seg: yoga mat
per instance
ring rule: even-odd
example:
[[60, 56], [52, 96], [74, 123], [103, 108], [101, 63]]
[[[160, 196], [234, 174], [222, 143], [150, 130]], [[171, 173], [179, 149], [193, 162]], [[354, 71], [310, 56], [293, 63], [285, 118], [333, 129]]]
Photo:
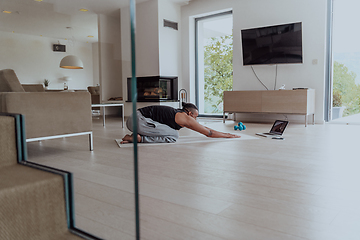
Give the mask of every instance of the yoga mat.
[[[249, 140], [258, 139], [260, 138], [244, 134], [238, 134], [242, 137], [240, 138], [209, 138], [205, 136], [200, 135], [198, 136], [180, 136], [178, 140], [174, 143], [138, 143], [138, 146], [156, 146], [161, 145], [182, 144], [203, 143], [230, 141]], [[123, 140], [119, 139], [115, 139], [115, 141], [120, 148], [127, 147], [133, 147], [133, 143], [121, 144], [119, 143]]]

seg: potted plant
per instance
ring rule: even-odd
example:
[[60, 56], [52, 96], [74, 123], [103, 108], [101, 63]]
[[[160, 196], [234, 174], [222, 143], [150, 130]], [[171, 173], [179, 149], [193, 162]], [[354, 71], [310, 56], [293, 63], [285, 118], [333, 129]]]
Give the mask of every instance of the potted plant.
[[333, 95], [333, 101], [332, 116], [332, 120], [339, 118], [341, 118], [343, 114], [343, 112], [346, 107], [342, 106], [342, 96], [340, 91], [338, 90], [334, 90]]
[[44, 83], [43, 81], [45, 88], [46, 89], [47, 89], [50, 82], [48, 79], [44, 79]]

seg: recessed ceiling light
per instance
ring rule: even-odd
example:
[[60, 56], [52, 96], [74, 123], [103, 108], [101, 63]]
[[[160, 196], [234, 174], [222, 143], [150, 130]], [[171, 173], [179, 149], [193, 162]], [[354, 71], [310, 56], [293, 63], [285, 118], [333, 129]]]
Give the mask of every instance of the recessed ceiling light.
[[93, 38], [95, 36], [89, 35], [86, 37]]
[[6, 10], [1, 11], [4, 13], [8, 13], [9, 14], [13, 12]]
[[83, 12], [87, 12], [89, 10], [87, 9], [81, 8], [83, 9], [79, 9], [79, 11]]

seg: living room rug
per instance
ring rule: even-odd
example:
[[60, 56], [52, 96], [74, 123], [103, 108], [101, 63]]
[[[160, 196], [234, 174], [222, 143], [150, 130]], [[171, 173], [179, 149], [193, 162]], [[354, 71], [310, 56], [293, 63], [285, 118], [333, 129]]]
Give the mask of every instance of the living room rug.
[[[176, 144], [183, 144], [204, 143], [216, 142], [229, 141], [250, 140], [256, 139], [260, 138], [244, 134], [238, 134], [242, 137], [240, 138], [209, 138], [202, 135], [194, 136], [180, 136], [178, 140], [174, 143], [138, 143], [138, 146], [150, 146]], [[127, 147], [133, 147], [133, 143], [122, 144], [119, 143], [123, 140], [119, 139], [115, 139], [115, 141], [120, 148]]]

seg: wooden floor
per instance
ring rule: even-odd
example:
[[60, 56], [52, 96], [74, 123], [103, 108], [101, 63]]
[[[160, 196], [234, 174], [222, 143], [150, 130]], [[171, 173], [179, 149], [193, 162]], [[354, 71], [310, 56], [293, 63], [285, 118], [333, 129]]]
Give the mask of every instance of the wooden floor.
[[331, 122], [331, 123], [338, 124], [351, 124], [360, 125], [360, 114], [355, 114], [353, 115], [352, 115], [344, 117], [339, 118], [332, 121]]
[[[261, 138], [250, 140], [223, 141], [202, 143], [139, 146], [139, 161], [141, 218], [141, 239], [155, 240], [192, 239], [206, 240], [225, 239], [243, 240], [296, 239], [325, 240], [360, 240], [360, 161], [359, 140], [360, 126], [332, 124], [310, 125], [306, 128], [301, 124], [290, 124], [284, 134], [285, 140], [276, 140]], [[78, 227], [106, 239], [134, 239], [135, 232], [133, 162], [133, 148], [119, 148], [113, 140], [123, 136], [127, 131], [121, 128], [121, 118], [109, 118], [104, 129], [100, 119], [94, 119], [94, 152], [89, 152], [87, 136], [28, 143], [29, 160], [73, 172], [75, 180], [76, 222]], [[247, 127], [246, 131], [236, 133], [254, 136], [255, 132], [267, 132], [272, 124], [246, 124]], [[218, 130], [233, 131], [234, 121], [227, 121], [224, 125], [220, 120], [203, 122], [208, 126]], [[188, 129], [181, 129], [180, 136], [193, 135]]]

